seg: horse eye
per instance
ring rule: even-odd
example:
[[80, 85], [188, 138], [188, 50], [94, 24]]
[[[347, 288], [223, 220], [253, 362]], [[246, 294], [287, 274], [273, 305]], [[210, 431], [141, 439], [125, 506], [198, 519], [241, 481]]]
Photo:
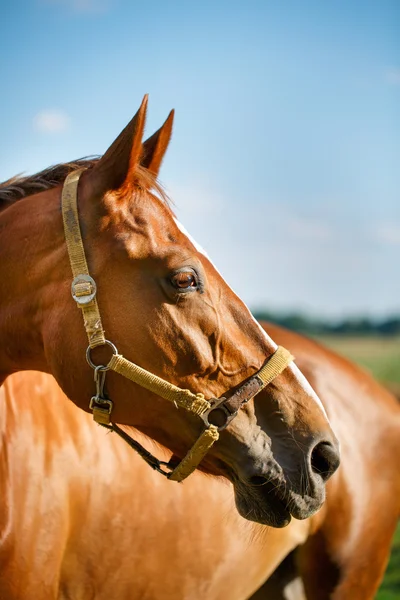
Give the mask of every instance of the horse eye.
[[171, 282], [175, 289], [179, 291], [184, 291], [193, 290], [197, 289], [198, 285], [196, 275], [193, 271], [181, 271], [174, 274], [171, 278]]

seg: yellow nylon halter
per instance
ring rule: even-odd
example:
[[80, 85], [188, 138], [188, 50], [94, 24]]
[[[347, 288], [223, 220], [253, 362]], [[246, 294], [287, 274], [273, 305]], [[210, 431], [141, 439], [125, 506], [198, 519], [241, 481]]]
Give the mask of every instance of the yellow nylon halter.
[[[103, 392], [106, 371], [112, 370], [161, 397], [199, 416], [203, 415], [212, 408], [212, 404], [200, 393], [194, 393], [187, 389], [181, 389], [144, 369], [120, 355], [113, 343], [106, 339], [96, 298], [97, 289], [94, 279], [90, 276], [80, 230], [77, 203], [77, 191], [79, 179], [84, 169], [80, 169], [69, 174], [65, 180], [62, 192], [62, 211], [65, 236], [73, 277], [71, 292], [73, 297], [82, 312], [89, 345], [87, 352], [87, 360], [94, 369], [97, 390], [89, 405], [93, 413], [93, 417], [96, 422], [115, 431], [136, 449], [140, 446], [111, 421], [112, 402]], [[180, 463], [170, 472], [157, 469], [172, 480], [181, 481], [193, 472], [209, 449], [219, 437], [219, 428], [212, 424], [208, 425]], [[279, 347], [256, 375], [262, 381], [259, 391], [268, 384], [287, 367], [294, 357], [284, 347]], [[97, 366], [91, 361], [90, 349], [108, 344], [113, 350], [112, 358], [106, 366]], [[159, 464], [164, 464], [152, 457]]]

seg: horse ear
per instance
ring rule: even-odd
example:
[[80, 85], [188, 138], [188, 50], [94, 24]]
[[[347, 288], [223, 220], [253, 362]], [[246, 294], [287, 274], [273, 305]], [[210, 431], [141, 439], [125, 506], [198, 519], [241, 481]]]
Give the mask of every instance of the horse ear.
[[152, 136], [143, 143], [143, 154], [141, 162], [142, 166], [147, 168], [153, 175], [157, 176], [159, 172], [162, 161], [164, 157], [170, 141], [172, 133], [174, 114], [174, 110], [171, 110], [166, 120], [159, 130], [155, 132]]
[[142, 154], [142, 139], [144, 131], [148, 99], [148, 95], [145, 95], [138, 111], [133, 118], [93, 168], [88, 173], [88, 177], [92, 186], [97, 193], [104, 195], [107, 191], [119, 189], [134, 182], [135, 175], [135, 171], [140, 162]]

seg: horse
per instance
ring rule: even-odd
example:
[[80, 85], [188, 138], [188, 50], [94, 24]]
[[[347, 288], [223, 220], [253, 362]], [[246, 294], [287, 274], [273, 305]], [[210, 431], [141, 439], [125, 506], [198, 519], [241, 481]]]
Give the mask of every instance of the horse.
[[[53, 375], [65, 395], [101, 425], [121, 437], [173, 486], [193, 473], [195, 469], [232, 481], [237, 512], [245, 519], [269, 526], [285, 527], [293, 518], [304, 521], [324, 505], [326, 484], [340, 464], [338, 443], [321, 401], [293, 361], [290, 352], [276, 344], [255, 321], [245, 304], [236, 296], [208, 258], [176, 219], [156, 178], [172, 134], [173, 110], [156, 134], [143, 143], [147, 103], [146, 95], [137, 113], [100, 159], [61, 164], [30, 177], [13, 178], [0, 186], [0, 235], [2, 288], [0, 298], [0, 384], [12, 373], [33, 369]], [[128, 425], [172, 452], [168, 460], [159, 460], [120, 427]], [[22, 578], [26, 565], [8, 555], [13, 582]], [[27, 518], [34, 520], [36, 507], [29, 504]], [[50, 498], [45, 508], [51, 513]]]
[[[244, 520], [236, 510], [232, 484], [224, 477], [207, 474], [199, 470], [179, 486], [161, 477], [114, 434], [108, 434], [67, 399], [53, 378], [40, 372], [19, 372], [7, 378], [0, 392], [2, 496], [0, 518], [0, 598], [116, 599], [173, 600], [229, 599], [236, 600], [373, 600], [390, 554], [390, 543], [400, 509], [400, 475], [398, 470], [400, 409], [395, 399], [366, 372], [314, 341], [271, 324], [263, 324], [277, 342], [291, 350], [301, 368], [321, 398], [341, 443], [342, 465], [328, 483], [326, 503], [318, 513], [303, 521], [293, 519], [283, 530]], [[168, 451], [136, 431], [147, 448], [167, 458]]]

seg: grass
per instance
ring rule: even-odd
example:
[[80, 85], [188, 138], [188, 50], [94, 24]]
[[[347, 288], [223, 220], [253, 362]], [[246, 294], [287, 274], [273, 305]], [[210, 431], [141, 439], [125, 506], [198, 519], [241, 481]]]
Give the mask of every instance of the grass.
[[390, 560], [386, 572], [385, 576], [377, 596], [377, 600], [399, 600], [400, 596], [400, 525], [398, 525], [394, 538]]
[[[379, 380], [397, 393], [400, 399], [400, 337], [384, 337], [374, 336], [368, 337], [326, 336], [318, 339], [339, 353], [358, 363], [367, 369]], [[375, 600], [400, 600], [400, 522], [394, 536], [391, 555], [384, 579]]]
[[379, 380], [383, 383], [394, 384], [400, 384], [400, 337], [385, 337], [381, 336], [367, 337], [327, 336], [319, 339], [331, 348], [363, 366], [372, 372], [375, 378]]

